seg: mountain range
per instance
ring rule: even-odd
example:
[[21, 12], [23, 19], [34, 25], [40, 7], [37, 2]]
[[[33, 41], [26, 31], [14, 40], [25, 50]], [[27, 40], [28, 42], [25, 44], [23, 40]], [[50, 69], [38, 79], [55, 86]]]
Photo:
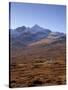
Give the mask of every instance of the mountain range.
[[29, 45], [35, 45], [39, 44], [43, 42], [47, 44], [52, 43], [56, 41], [63, 40], [65, 40], [66, 36], [64, 33], [56, 32], [50, 31], [52, 30], [46, 29], [45, 28], [38, 26], [40, 25], [35, 24], [37, 25], [34, 25], [34, 26], [30, 28], [31, 27], [27, 27], [25, 26], [19, 27], [15, 29], [14, 30], [10, 29], [10, 38], [11, 42], [10, 42], [12, 47], [17, 48], [18, 47], [22, 48]]

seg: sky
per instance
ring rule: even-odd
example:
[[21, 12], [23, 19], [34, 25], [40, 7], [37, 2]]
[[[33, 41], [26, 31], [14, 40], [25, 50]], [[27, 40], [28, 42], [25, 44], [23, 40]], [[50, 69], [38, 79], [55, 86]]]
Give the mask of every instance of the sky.
[[13, 29], [18, 28], [16, 27], [24, 26], [31, 27], [35, 25], [36, 24], [37, 24], [42, 27], [46, 29], [49, 29], [56, 32], [64, 32], [65, 34], [66, 30], [66, 6], [62, 5], [53, 5], [49, 4], [51, 5], [47, 4], [38, 4], [24, 3], [15, 2], [11, 2], [9, 9], [10, 7], [10, 28]]

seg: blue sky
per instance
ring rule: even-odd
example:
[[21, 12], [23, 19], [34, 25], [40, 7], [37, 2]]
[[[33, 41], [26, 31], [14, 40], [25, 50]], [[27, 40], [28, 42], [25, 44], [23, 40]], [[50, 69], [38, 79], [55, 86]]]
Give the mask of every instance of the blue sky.
[[14, 29], [18, 27], [23, 26], [31, 27], [35, 25], [36, 24], [37, 24], [42, 27], [49, 29], [53, 31], [64, 32], [65, 34], [66, 28], [66, 6], [62, 5], [54, 5], [42, 4], [38, 4], [24, 3], [11, 2], [10, 15], [10, 28], [13, 29]]

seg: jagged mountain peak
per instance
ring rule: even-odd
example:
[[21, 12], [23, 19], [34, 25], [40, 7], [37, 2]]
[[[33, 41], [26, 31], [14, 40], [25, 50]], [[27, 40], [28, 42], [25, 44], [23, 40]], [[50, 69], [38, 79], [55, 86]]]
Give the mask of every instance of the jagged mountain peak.
[[41, 30], [42, 28], [43, 30], [43, 28], [36, 24], [30, 29], [36, 30], [35, 29]]
[[19, 32], [20, 32], [26, 29], [28, 27], [24, 26], [22, 26], [15, 29], [15, 30]]
[[37, 24], [36, 24], [32, 27], [41, 27]]

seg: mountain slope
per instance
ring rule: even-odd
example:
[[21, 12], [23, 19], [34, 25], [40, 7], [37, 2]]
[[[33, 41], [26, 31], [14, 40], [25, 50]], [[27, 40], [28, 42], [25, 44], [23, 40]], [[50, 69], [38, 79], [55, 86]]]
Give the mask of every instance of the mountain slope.
[[43, 41], [44, 42], [38, 41], [42, 43], [39, 44], [29, 45], [27, 47], [23, 48], [19, 49], [21, 48], [17, 48], [15, 51], [14, 49], [14, 47], [11, 55], [11, 67], [10, 65], [11, 69], [10, 67], [11, 74], [10, 85], [12, 87], [25, 87], [40, 86], [56, 85], [62, 85], [66, 84], [66, 46], [65, 39], [63, 36], [63, 38], [57, 41], [51, 43], [47, 43], [47, 46], [44, 39]]
[[42, 38], [44, 41], [46, 38], [46, 42], [49, 41], [47, 42], [51, 42], [55, 41], [60, 38], [65, 36], [65, 34], [58, 32], [52, 32], [51, 30], [47, 29], [45, 29], [37, 25], [34, 25], [32, 28], [23, 26], [21, 27], [19, 27], [14, 30], [10, 30], [10, 36], [11, 42], [11, 46], [15, 48], [17, 47], [22, 48], [28, 45], [29, 44], [36, 42], [41, 40], [42, 42]]
[[56, 85], [62, 85], [66, 84], [66, 35], [64, 33], [56, 32], [52, 32], [51, 30], [45, 29], [37, 25], [33, 26], [32, 28], [23, 26], [15, 29], [15, 30], [10, 32], [10, 53], [11, 51], [10, 56], [11, 60], [10, 61], [10, 73], [11, 71], [10, 80], [10, 87], [26, 87], [39, 86]]

